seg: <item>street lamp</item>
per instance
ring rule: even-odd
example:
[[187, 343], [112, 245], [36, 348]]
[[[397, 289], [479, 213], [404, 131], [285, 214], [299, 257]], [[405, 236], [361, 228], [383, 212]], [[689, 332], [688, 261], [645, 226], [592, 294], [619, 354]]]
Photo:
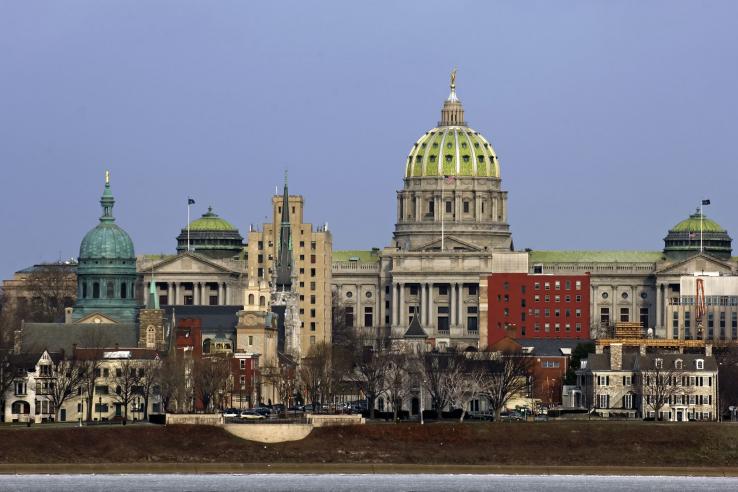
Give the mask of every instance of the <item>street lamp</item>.
[[99, 422], [103, 421], [102, 420], [101, 418], [102, 408], [102, 398], [103, 397], [99, 396]]
[[423, 387], [426, 381], [424, 380], [423, 379], [420, 385], [420, 421], [421, 425], [424, 425], [424, 421], [423, 410], [424, 412], [423, 405], [424, 400], [423, 395]]

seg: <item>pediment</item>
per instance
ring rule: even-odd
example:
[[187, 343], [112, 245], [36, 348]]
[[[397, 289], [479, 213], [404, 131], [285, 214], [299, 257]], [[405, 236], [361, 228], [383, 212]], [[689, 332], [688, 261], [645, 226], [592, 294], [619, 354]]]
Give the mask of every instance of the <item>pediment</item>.
[[734, 267], [730, 263], [724, 262], [711, 256], [701, 253], [694, 256], [675, 263], [669, 264], [657, 271], [657, 275], [690, 275], [696, 272], [707, 272], [732, 273]]
[[81, 324], [118, 324], [118, 321], [111, 317], [105, 314], [97, 312], [94, 312], [79, 319], [74, 323]]
[[[475, 252], [482, 251], [482, 248], [472, 243], [467, 242], [453, 236], [445, 236], [443, 243], [443, 247], [445, 251], [456, 251]], [[442, 242], [440, 238], [437, 238], [416, 248], [411, 249], [411, 251], [440, 251]]]
[[216, 262], [197, 254], [184, 252], [173, 257], [167, 258], [149, 267], [152, 270], [156, 273], [198, 273], [205, 274], [212, 273], [216, 274], [231, 273], [239, 273]]

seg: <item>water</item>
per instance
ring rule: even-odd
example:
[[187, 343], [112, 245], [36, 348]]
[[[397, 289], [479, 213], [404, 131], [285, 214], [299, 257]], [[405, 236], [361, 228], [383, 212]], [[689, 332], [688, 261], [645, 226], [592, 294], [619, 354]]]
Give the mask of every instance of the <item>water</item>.
[[713, 492], [738, 490], [738, 478], [712, 477], [631, 476], [503, 475], [435, 474], [186, 474], [139, 474], [133, 475], [0, 475], [0, 491], [45, 491], [53, 490], [82, 492], [93, 491], [113, 492], [134, 490], [177, 491], [286, 491], [315, 492], [348, 490], [355, 491], [482, 491], [486, 490], [523, 492], [534, 491], [670, 491], [709, 490]]

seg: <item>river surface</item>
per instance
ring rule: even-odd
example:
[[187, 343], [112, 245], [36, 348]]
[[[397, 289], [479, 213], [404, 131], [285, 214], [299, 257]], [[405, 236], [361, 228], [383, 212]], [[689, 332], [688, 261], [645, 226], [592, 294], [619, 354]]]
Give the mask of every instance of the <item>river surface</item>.
[[508, 475], [430, 474], [174, 474], [139, 474], [133, 475], [0, 475], [0, 491], [103, 491], [107, 492], [130, 491], [243, 491], [298, 491], [302, 492], [323, 491], [483, 491], [487, 490], [504, 491], [639, 491], [677, 491], [708, 490], [712, 492], [738, 490], [738, 478], [710, 477], [631, 476]]

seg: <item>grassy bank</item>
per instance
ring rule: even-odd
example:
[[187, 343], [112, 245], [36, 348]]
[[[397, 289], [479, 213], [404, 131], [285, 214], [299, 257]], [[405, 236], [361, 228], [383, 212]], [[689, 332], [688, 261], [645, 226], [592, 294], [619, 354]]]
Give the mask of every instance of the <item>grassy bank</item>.
[[267, 445], [241, 440], [216, 427], [200, 426], [140, 426], [85, 428], [0, 429], [0, 463], [5, 464], [133, 464], [147, 464], [288, 463], [350, 464], [379, 465], [388, 464], [431, 465], [435, 464], [537, 467], [738, 467], [738, 425], [699, 423], [677, 424], [609, 422], [550, 422], [546, 423], [492, 424], [433, 424], [424, 426], [409, 424], [319, 428], [303, 441]]

